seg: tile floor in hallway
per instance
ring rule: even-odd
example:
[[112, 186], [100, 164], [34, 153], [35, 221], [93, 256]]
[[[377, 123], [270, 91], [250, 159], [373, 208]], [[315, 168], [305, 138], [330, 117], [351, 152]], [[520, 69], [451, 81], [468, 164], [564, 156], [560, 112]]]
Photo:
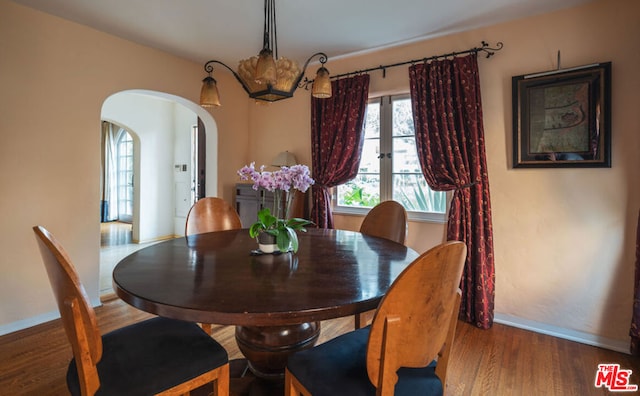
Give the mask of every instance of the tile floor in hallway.
[[100, 261], [100, 295], [102, 299], [111, 297], [114, 293], [112, 285], [112, 271], [116, 264], [122, 259], [128, 255], [138, 250], [158, 242], [152, 242], [140, 244], [133, 243], [131, 237], [131, 224], [116, 222], [110, 222], [108, 223], [101, 223], [101, 238]]

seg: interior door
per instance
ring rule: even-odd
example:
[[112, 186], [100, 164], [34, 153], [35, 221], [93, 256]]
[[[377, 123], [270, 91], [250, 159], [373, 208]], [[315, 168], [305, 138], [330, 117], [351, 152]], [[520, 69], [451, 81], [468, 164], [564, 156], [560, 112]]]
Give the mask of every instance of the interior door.
[[206, 196], [205, 180], [206, 172], [206, 138], [205, 127], [201, 119], [198, 116], [198, 121], [197, 128], [194, 129], [192, 140], [192, 191], [193, 203]]

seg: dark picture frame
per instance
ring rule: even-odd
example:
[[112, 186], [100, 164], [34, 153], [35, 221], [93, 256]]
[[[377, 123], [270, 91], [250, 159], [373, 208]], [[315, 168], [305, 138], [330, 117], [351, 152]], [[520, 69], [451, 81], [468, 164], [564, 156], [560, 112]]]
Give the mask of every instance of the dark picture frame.
[[513, 168], [520, 168], [607, 167], [611, 167], [611, 62], [597, 64], [555, 71], [512, 77], [513, 139]]

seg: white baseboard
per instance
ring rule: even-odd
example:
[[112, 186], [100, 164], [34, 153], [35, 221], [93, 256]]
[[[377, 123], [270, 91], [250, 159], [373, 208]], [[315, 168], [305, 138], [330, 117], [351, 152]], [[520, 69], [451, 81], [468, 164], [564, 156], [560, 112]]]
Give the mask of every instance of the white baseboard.
[[563, 328], [529, 320], [508, 315], [496, 313], [493, 322], [509, 326], [523, 329], [568, 340], [619, 352], [623, 353], [630, 354], [630, 340], [618, 340], [578, 331]]
[[184, 235], [180, 235], [173, 234], [169, 235], [166, 235], [144, 240], [132, 240], [132, 243], [137, 244], [144, 244], [160, 242], [180, 237], [184, 237]]
[[[3, 325], [0, 326], [0, 336], [6, 335], [16, 331], [22, 330], [54, 320], [59, 319], [60, 315], [58, 310], [54, 310], [43, 314], [21, 320]], [[102, 304], [99, 298], [96, 300], [92, 300], [91, 303], [93, 307], [97, 307], [102, 305]]]
[[0, 336], [8, 334], [47, 322], [60, 318], [60, 313], [56, 310], [22, 320], [17, 321], [0, 326]]

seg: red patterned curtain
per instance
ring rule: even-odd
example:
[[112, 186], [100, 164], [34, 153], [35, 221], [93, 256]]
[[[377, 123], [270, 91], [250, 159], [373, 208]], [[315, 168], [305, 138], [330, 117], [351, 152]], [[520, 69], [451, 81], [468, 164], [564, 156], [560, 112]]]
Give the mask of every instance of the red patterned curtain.
[[631, 346], [630, 351], [633, 356], [640, 356], [640, 213], [639, 213], [636, 237], [636, 252], [635, 275], [634, 291], [633, 312], [630, 332], [631, 340]]
[[486, 162], [479, 77], [476, 53], [468, 56], [417, 64], [409, 67], [411, 95], [418, 153], [423, 173], [429, 186], [436, 191], [454, 190], [449, 213], [447, 235], [447, 240], [459, 240], [466, 243], [468, 251], [463, 276], [461, 281], [462, 297], [460, 318], [481, 328], [490, 328], [493, 323], [495, 277], [492, 222], [488, 178]]
[[325, 99], [312, 98], [311, 122], [312, 154], [312, 176], [315, 181], [312, 191], [312, 204], [311, 219], [319, 228], [333, 228], [333, 218], [331, 210], [331, 197], [328, 189], [353, 179], [357, 175], [364, 138], [363, 126], [368, 98], [369, 80], [369, 74], [365, 74], [348, 78], [332, 81], [332, 97]]

